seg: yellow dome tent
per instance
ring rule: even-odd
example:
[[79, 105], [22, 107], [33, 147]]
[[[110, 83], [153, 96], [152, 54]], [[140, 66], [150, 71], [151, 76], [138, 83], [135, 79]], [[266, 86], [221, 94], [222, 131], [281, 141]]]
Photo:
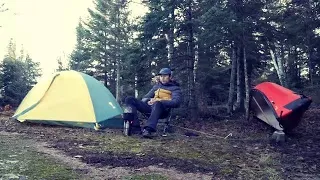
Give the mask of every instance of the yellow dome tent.
[[122, 109], [110, 91], [100, 82], [94, 78], [86, 74], [72, 70], [70, 71], [63, 71], [56, 74], [50, 78], [40, 80], [28, 93], [21, 103], [13, 116], [16, 119], [21, 122], [25, 122], [25, 121], [59, 125], [85, 127], [97, 129], [107, 127], [118, 128], [122, 128], [123, 122], [120, 115], [123, 113]]

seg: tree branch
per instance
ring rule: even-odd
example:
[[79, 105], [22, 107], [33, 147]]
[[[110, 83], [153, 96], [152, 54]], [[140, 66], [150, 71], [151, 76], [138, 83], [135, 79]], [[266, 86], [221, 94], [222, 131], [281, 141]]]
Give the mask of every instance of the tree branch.
[[[0, 13], [3, 12], [7, 11], [9, 9], [7, 8], [3, 9], [5, 5], [4, 2], [2, 5], [1, 3], [0, 9]], [[1, 27], [1, 26], [0, 25], [0, 27]]]

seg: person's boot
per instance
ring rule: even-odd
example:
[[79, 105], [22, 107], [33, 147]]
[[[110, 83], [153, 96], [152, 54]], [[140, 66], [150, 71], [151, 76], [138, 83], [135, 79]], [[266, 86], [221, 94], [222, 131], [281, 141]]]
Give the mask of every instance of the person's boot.
[[154, 132], [154, 130], [153, 129], [149, 127], [145, 127], [143, 130], [142, 135], [144, 138], [152, 138], [152, 132]]

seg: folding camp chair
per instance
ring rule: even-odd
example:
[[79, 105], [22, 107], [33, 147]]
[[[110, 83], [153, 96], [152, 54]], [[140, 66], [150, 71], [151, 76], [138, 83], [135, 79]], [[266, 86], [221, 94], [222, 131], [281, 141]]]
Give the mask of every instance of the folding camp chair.
[[[158, 125], [161, 124], [159, 125], [163, 124], [164, 126], [162, 132], [162, 136], [167, 136], [167, 133], [170, 133], [172, 130], [172, 126], [170, 124], [172, 117], [172, 113], [173, 109], [168, 109], [166, 113], [164, 114], [159, 118]], [[140, 113], [146, 118], [144, 119], [148, 119], [151, 114], [152, 113]]]
[[[169, 132], [173, 132], [172, 131], [171, 127], [172, 128], [170, 124], [172, 116], [172, 109], [169, 109], [166, 113], [161, 116], [158, 122], [158, 126], [160, 124], [164, 124], [164, 127], [162, 132], [162, 136], [167, 136], [168, 131]], [[123, 117], [124, 121], [124, 127], [123, 132], [125, 136], [130, 136], [132, 132], [131, 131], [132, 126], [131, 128], [132, 121], [128, 121], [125, 119], [132, 119], [132, 117], [130, 118], [128, 118], [128, 116], [131, 116], [133, 115], [130, 113], [124, 113], [124, 116], [127, 116], [127, 117]], [[148, 119], [151, 113], [139, 113], [146, 119]], [[139, 119], [141, 119], [140, 117]]]
[[[158, 125], [160, 124], [164, 124], [164, 127], [162, 136], [167, 136], [168, 131], [169, 132], [173, 132], [172, 131], [171, 127], [172, 128], [170, 124], [171, 121], [173, 108], [171, 108], [167, 110], [165, 114], [159, 118]], [[133, 119], [132, 114], [130, 113], [124, 113], [124, 115], [122, 115], [127, 117], [123, 117], [124, 119], [124, 127], [123, 131], [124, 135], [129, 136], [131, 135], [131, 128], [132, 121], [128, 121], [125, 119]], [[143, 115], [142, 116], [146, 119], [148, 119], [151, 114], [152, 113], [143, 113], [137, 112]], [[142, 101], [147, 102], [148, 100], [148, 98], [143, 98]], [[140, 117], [139, 119], [141, 119]]]

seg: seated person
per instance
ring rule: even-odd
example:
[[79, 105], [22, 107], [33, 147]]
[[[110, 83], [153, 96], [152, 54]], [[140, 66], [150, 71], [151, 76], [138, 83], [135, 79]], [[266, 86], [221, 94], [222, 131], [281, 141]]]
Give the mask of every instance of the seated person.
[[179, 84], [171, 78], [171, 70], [168, 68], [162, 68], [158, 74], [159, 79], [150, 91], [144, 96], [142, 100], [139, 100], [133, 97], [127, 97], [125, 100], [125, 105], [130, 108], [133, 115], [133, 122], [131, 126], [133, 131], [137, 130], [137, 129], [141, 130], [139, 121], [137, 115], [137, 110], [142, 113], [151, 113], [143, 129], [142, 136], [145, 137], [151, 137], [151, 133], [156, 132], [156, 128], [158, 121], [164, 113], [167, 113], [170, 108], [175, 108], [180, 106], [181, 100], [181, 90]]

